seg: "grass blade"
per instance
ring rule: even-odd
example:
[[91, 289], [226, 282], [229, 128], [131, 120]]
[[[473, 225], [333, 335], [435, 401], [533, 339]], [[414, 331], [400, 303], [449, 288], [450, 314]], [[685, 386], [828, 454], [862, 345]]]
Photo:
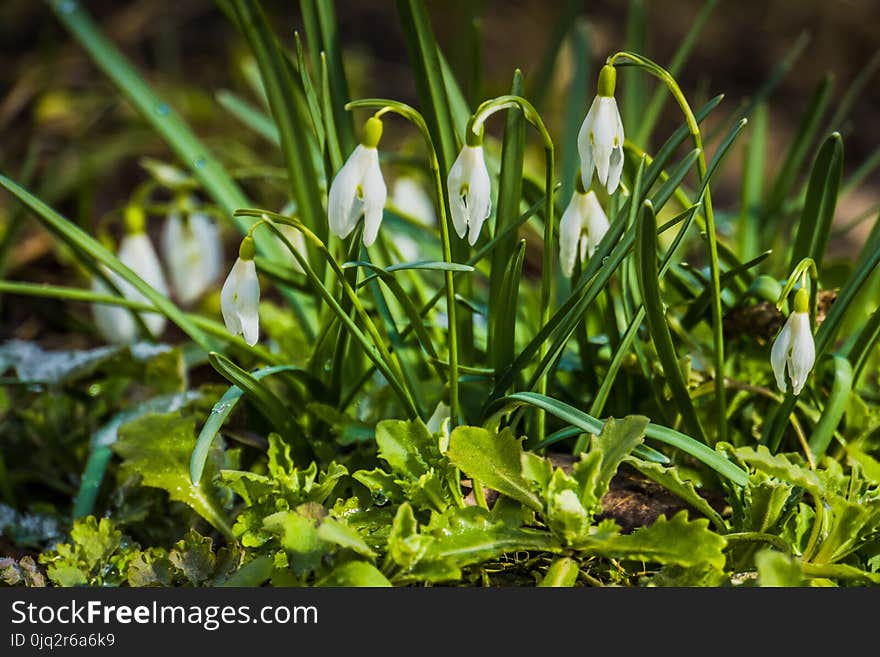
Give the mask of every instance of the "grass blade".
[[192, 320], [165, 296], [152, 288], [104, 246], [73, 223], [65, 218], [7, 177], [0, 175], [0, 186], [4, 187], [34, 212], [46, 228], [78, 252], [85, 254], [95, 262], [105, 266], [130, 284], [153, 304], [155, 310], [162, 313], [188, 335], [194, 342], [207, 351], [211, 350], [215, 344], [195, 324]]
[[[747, 486], [748, 478], [746, 472], [717, 452], [687, 435], [660, 425], [649, 423], [645, 431], [645, 436], [664, 443], [686, 452], [714, 470], [738, 486]], [[528, 404], [536, 406], [565, 422], [578, 427], [585, 432], [598, 435], [602, 430], [603, 422], [565, 403], [549, 397], [530, 392], [518, 392], [501, 399], [493, 411], [497, 413], [510, 408], [511, 402], [518, 404]]]
[[239, 388], [261, 414], [268, 420], [290, 445], [296, 463], [302, 465], [310, 463], [314, 456], [311, 446], [302, 430], [294, 419], [295, 416], [274, 393], [251, 374], [239, 367], [226, 357], [216, 352], [210, 352], [209, 361], [213, 368], [231, 383]]
[[826, 451], [831, 442], [835, 431], [845, 412], [854, 381], [854, 372], [849, 360], [836, 354], [833, 358], [833, 379], [832, 388], [819, 420], [814, 429], [809, 441], [809, 447], [815, 460], [819, 461]]
[[636, 264], [649, 332], [657, 353], [678, 410], [688, 431], [705, 442], [705, 434], [695, 410], [680, 368], [669, 328], [666, 319], [660, 292], [657, 259], [657, 245], [656, 220], [651, 202], [645, 201], [637, 227], [636, 238], [638, 253]]
[[834, 132], [826, 139], [819, 151], [812, 169], [804, 205], [798, 226], [789, 271], [793, 270], [801, 260], [808, 257], [813, 259], [818, 270], [822, 272], [822, 260], [828, 243], [842, 175], [843, 163], [843, 143], [839, 133]]
[[[190, 477], [193, 484], [197, 485], [200, 481], [211, 446], [216, 436], [244, 393], [242, 389], [234, 385], [227, 390], [213, 407], [198, 436], [190, 461]], [[282, 365], [269, 367], [250, 373], [254, 379], [259, 380], [272, 374], [287, 371], [303, 371], [293, 366]]]

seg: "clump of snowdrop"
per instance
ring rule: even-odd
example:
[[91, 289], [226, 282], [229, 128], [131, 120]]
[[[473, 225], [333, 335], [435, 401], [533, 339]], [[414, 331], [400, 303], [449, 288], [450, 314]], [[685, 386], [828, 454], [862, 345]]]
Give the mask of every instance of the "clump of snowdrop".
[[793, 394], [800, 394], [813, 367], [815, 360], [815, 345], [810, 322], [809, 309], [809, 295], [806, 289], [802, 287], [796, 292], [793, 310], [774, 342], [771, 352], [771, 364], [778, 387], [783, 392], [788, 392], [788, 380], [790, 379]]
[[162, 253], [167, 266], [172, 290], [182, 305], [190, 305], [205, 293], [219, 278], [222, 268], [222, 244], [218, 227], [206, 214], [196, 211], [190, 212], [174, 210], [168, 216], [163, 227], [162, 238]]
[[624, 130], [614, 93], [616, 84], [616, 69], [610, 65], [604, 65], [600, 72], [597, 93], [579, 131], [577, 143], [580, 158], [583, 187], [589, 190], [594, 170], [601, 185], [611, 194], [617, 189], [621, 176], [624, 160], [623, 152]]
[[466, 236], [471, 247], [476, 243], [484, 223], [491, 213], [491, 182], [484, 155], [482, 134], [477, 134], [468, 129], [466, 142], [449, 171], [447, 182], [451, 217], [454, 228], [460, 239]]
[[565, 276], [570, 277], [574, 270], [575, 261], [579, 260], [582, 264], [592, 256], [597, 246], [609, 228], [609, 221], [599, 202], [596, 193], [592, 190], [587, 191], [582, 184], [582, 180], [578, 179], [575, 190], [569, 203], [561, 218], [559, 227], [560, 265]]
[[[126, 211], [126, 232], [119, 245], [117, 256], [119, 260], [159, 293], [168, 295], [168, 286], [158, 256], [145, 230], [145, 215], [140, 207], [129, 207]], [[96, 327], [107, 341], [119, 344], [130, 344], [143, 337], [140, 328], [131, 311], [122, 307], [103, 304], [94, 304], [91, 308]], [[130, 301], [150, 303], [144, 295], [120, 276], [102, 265], [102, 269], [124, 297]], [[166, 318], [159, 313], [139, 312], [140, 319], [155, 338], [160, 335], [166, 326]], [[100, 278], [95, 277], [92, 282], [92, 291], [102, 294], [116, 294]]]
[[383, 125], [381, 120], [372, 116], [365, 124], [362, 141], [351, 154], [332, 182], [329, 193], [328, 204], [328, 219], [331, 233], [343, 239], [353, 231], [362, 216], [364, 220], [363, 245], [369, 247], [375, 242], [382, 219], [383, 211], [387, 196], [387, 190], [379, 164], [377, 147], [382, 135]]
[[225, 281], [220, 294], [221, 311], [227, 330], [234, 335], [241, 335], [248, 345], [253, 346], [259, 339], [259, 317], [258, 312], [260, 296], [259, 282], [254, 261], [255, 247], [253, 238], [249, 235], [242, 240], [239, 251], [239, 255]]

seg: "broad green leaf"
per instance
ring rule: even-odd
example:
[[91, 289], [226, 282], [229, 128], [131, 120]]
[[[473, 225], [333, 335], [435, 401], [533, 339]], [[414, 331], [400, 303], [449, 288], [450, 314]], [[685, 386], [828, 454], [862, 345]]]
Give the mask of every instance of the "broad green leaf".
[[298, 576], [304, 575], [314, 570], [319, 566], [323, 556], [330, 551], [331, 544], [323, 540], [319, 535], [315, 518], [308, 515], [308, 510], [303, 505], [294, 510], [281, 511], [265, 517], [263, 521], [264, 528], [279, 537], [281, 545], [287, 553], [291, 569]]
[[[747, 473], [732, 463], [721, 454], [685, 435], [667, 427], [649, 423], [645, 430], [645, 435], [685, 451], [730, 480], [738, 485], [743, 486], [747, 484]], [[569, 405], [549, 397], [528, 392], [509, 394], [503, 401], [506, 407], [510, 402], [532, 404], [542, 407], [549, 413], [562, 420], [580, 428], [587, 433], [600, 433], [603, 422]]]
[[855, 502], [849, 501], [838, 495], [832, 495], [828, 501], [829, 508], [825, 510], [832, 515], [831, 527], [811, 561], [818, 564], [827, 564], [839, 561], [855, 550], [870, 536], [876, 536], [876, 532], [880, 525], [880, 499], [873, 497]]
[[[554, 534], [558, 536], [563, 544], [570, 545], [577, 540], [585, 537], [591, 522], [592, 508], [588, 510], [582, 502], [582, 488], [577, 480], [564, 474], [561, 469], [557, 469], [553, 474], [546, 490], [546, 517], [548, 525]], [[598, 505], [598, 501], [592, 498], [587, 498], [587, 504], [592, 507]], [[598, 471], [592, 468], [593, 473]]]
[[99, 522], [94, 516], [89, 516], [80, 522], [76, 522], [71, 531], [71, 539], [78, 547], [89, 566], [94, 567], [104, 561], [120, 547], [123, 533], [119, 532], [108, 518], [101, 518]]
[[720, 515], [697, 491], [693, 482], [684, 478], [677, 467], [667, 467], [630, 456], [625, 459], [626, 463], [679, 497], [705, 516], [711, 520], [716, 530], [720, 533], [726, 533], [726, 523]]
[[785, 454], [773, 454], [764, 446], [758, 446], [757, 448], [747, 447], [736, 448], [733, 452], [736, 457], [756, 469], [760, 471], [794, 485], [802, 487], [818, 498], [822, 498], [824, 493], [824, 487], [818, 476], [804, 466], [792, 463]]
[[388, 462], [394, 472], [416, 478], [427, 473], [431, 464], [436, 462], [440, 457], [439, 446], [436, 439], [420, 420], [405, 421], [399, 420], [386, 420], [379, 423], [376, 428], [376, 440], [380, 457]]
[[560, 557], [553, 562], [547, 570], [541, 581], [537, 586], [542, 587], [571, 587], [575, 585], [579, 571], [579, 566], [576, 561], [568, 557]]
[[318, 527], [318, 537], [327, 542], [332, 543], [344, 548], [348, 548], [365, 557], [375, 557], [375, 553], [364, 541], [357, 531], [348, 526], [344, 521], [335, 519], [331, 517], [328, 517], [323, 519]]
[[451, 434], [446, 455], [450, 461], [470, 477], [479, 481], [486, 486], [512, 498], [537, 511], [542, 511], [543, 504], [523, 475], [522, 460], [522, 442], [515, 438], [510, 430], [506, 429], [499, 433], [494, 433], [479, 427], [461, 426], [455, 428]]
[[175, 413], [167, 414], [150, 413], [122, 426], [117, 441], [111, 448], [123, 459], [123, 468], [141, 476], [143, 485], [162, 489], [168, 492], [170, 500], [183, 502], [192, 508], [216, 528], [231, 538], [232, 532], [226, 521], [219, 498], [211, 483], [213, 476], [223, 464], [223, 451], [215, 447], [206, 464], [205, 476], [199, 484], [193, 484], [189, 476], [189, 458], [195, 444], [195, 419], [184, 418]]
[[177, 542], [168, 554], [168, 558], [171, 564], [180, 571], [193, 586], [198, 586], [210, 578], [215, 568], [215, 555], [213, 551], [213, 542], [210, 537], [202, 536], [194, 530], [189, 530], [183, 538]]
[[764, 587], [799, 587], [804, 586], [803, 572], [799, 561], [777, 551], [766, 549], [755, 554], [755, 564], [758, 570], [758, 585]]
[[708, 529], [708, 519], [688, 521], [686, 512], [681, 511], [670, 520], [661, 515], [651, 526], [640, 528], [627, 535], [600, 533], [586, 538], [575, 545], [576, 549], [610, 558], [643, 560], [650, 563], [669, 564], [684, 566], [712, 565], [720, 569], [724, 567], [725, 561], [724, 549], [727, 543], [724, 538]]
[[345, 563], [335, 568], [328, 576], [316, 583], [317, 586], [330, 587], [390, 587], [392, 583], [374, 566], [364, 561], [355, 561]]

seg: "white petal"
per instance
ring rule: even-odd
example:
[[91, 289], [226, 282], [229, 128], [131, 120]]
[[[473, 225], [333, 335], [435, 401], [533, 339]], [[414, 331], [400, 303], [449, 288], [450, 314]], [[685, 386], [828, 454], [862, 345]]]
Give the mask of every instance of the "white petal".
[[578, 197], [582, 195], [575, 191], [560, 220], [559, 230], [560, 264], [563, 273], [567, 278], [572, 275], [576, 258], [582, 227], [582, 216], [580, 210], [580, 205]]
[[370, 164], [369, 152], [377, 149], [368, 149], [362, 145], [358, 145], [335, 177], [331, 185], [328, 198], [328, 220], [331, 233], [343, 239], [349, 235], [354, 228], [363, 209], [363, 205], [358, 195], [358, 188]]
[[[96, 327], [104, 339], [111, 343], [126, 344], [135, 342], [139, 338], [138, 327], [131, 313], [128, 309], [107, 304], [92, 304], [92, 313]], [[92, 281], [92, 290], [100, 294], [115, 295], [114, 291], [107, 287], [100, 278], [96, 277]], [[102, 267], [107, 275], [122, 289], [128, 284], [104, 267]]]
[[591, 258], [597, 246], [609, 229], [609, 221], [595, 193], [591, 190], [585, 196], [584, 202], [586, 207], [584, 213], [584, 229], [588, 236], [589, 245], [588, 248], [588, 256]]
[[428, 429], [433, 435], [441, 431], [444, 422], [450, 418], [451, 408], [442, 401], [440, 401], [437, 405], [432, 415], [425, 424]]
[[601, 184], [606, 185], [610, 166], [610, 160], [612, 153], [620, 144], [618, 133], [619, 120], [616, 103], [614, 97], [597, 97], [595, 117], [592, 125], [593, 143], [594, 150], [593, 155], [597, 172], [597, 176]]
[[771, 351], [771, 364], [777, 385], [782, 392], [787, 392], [787, 387], [785, 372], [791, 345], [791, 326], [792, 320], [790, 316], [774, 341]]
[[217, 227], [207, 216], [200, 214], [192, 214], [185, 223], [179, 214], [175, 212], [168, 216], [163, 229], [162, 240], [163, 255], [168, 268], [169, 277], [175, 293], [182, 304], [189, 305], [200, 297], [219, 275], [222, 259], [222, 246]]
[[467, 208], [463, 200], [462, 188], [465, 183], [465, 163], [470, 157], [466, 145], [460, 152], [450, 169], [447, 179], [447, 185], [451, 217], [454, 229], [460, 238], [464, 238], [467, 231]]
[[363, 200], [365, 223], [363, 237], [363, 245], [369, 247], [374, 243], [382, 220], [383, 212], [387, 196], [387, 189], [379, 166], [378, 153], [376, 149], [365, 149], [369, 152], [370, 163], [362, 180]]
[[580, 160], [582, 181], [585, 189], [589, 189], [595, 163], [593, 139], [591, 135], [598, 105], [599, 98], [597, 95], [593, 101], [581, 126], [578, 135], [577, 144]]
[[219, 228], [216, 222], [206, 215], [199, 213], [190, 215], [190, 227], [197, 243], [201, 245], [201, 272], [206, 288], [217, 281], [223, 270], [223, 245]]
[[792, 381], [792, 390], [795, 395], [799, 395], [813, 367], [815, 359], [815, 345], [810, 326], [809, 313], [793, 312], [788, 321], [791, 325], [791, 347], [788, 359], [789, 374]]
[[485, 161], [482, 147], [472, 147], [472, 168], [469, 175], [467, 201], [469, 218], [469, 242], [472, 247], [476, 243], [484, 223], [491, 213], [491, 179]]
[[[157, 254], [148, 236], [144, 233], [128, 234], [121, 241], [118, 254], [119, 260], [129, 268], [156, 291], [164, 296], [168, 296], [168, 286]], [[167, 321], [163, 315], [156, 313], [140, 313], [142, 318], [147, 327], [154, 336], [158, 336], [164, 329]], [[124, 297], [137, 301], [149, 302], [143, 295], [132, 286], [126, 284], [122, 289]]]
[[619, 185], [622, 173], [624, 162], [623, 148], [615, 148], [611, 154], [609, 164], [608, 176], [606, 184], [606, 188], [609, 194], [613, 194]]
[[434, 226], [437, 222], [436, 213], [432, 199], [415, 179], [411, 177], [399, 177], [394, 183], [392, 195], [393, 203], [398, 209], [427, 226]]
[[258, 310], [260, 295], [260, 290], [254, 260], [244, 260], [237, 258], [221, 290], [221, 310], [227, 329], [234, 335], [242, 335], [247, 343], [252, 346], [258, 341], [259, 321]]

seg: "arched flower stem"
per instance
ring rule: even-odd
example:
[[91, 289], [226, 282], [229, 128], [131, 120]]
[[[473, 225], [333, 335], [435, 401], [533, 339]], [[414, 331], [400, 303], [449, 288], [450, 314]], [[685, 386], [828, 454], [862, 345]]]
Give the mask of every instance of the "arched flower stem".
[[[545, 210], [539, 331], [549, 320], [552, 295], [553, 269], [552, 265], [554, 233], [554, 195], [555, 151], [553, 142], [540, 115], [529, 101], [519, 95], [503, 95], [483, 102], [478, 108], [467, 124], [466, 132], [481, 136], [485, 121], [496, 112], [514, 108], [521, 110], [526, 120], [537, 129], [542, 138], [545, 154]], [[538, 408], [536, 416], [536, 431], [535, 442], [540, 443], [545, 438], [545, 411]], [[546, 374], [538, 380], [537, 392], [544, 395], [547, 391], [547, 378]], [[539, 362], [545, 357], [546, 347], [542, 341], [538, 356]]]
[[[713, 338], [716, 400], [718, 422], [717, 441], [727, 441], [726, 413], [726, 393], [724, 381], [725, 367], [723, 327], [722, 323], [723, 319], [717, 237], [715, 227], [713, 207], [710, 190], [707, 185], [703, 195], [703, 203], [710, 263], [710, 274], [712, 289], [712, 298], [711, 302]], [[707, 164], [700, 131], [698, 123], [687, 100], [673, 76], [665, 69], [646, 57], [627, 51], [620, 51], [609, 57], [605, 62], [610, 65], [621, 66], [631, 65], [642, 69], [660, 80], [667, 88], [679, 106], [683, 114], [695, 147], [699, 151], [698, 170], [702, 182], [707, 174]]]

